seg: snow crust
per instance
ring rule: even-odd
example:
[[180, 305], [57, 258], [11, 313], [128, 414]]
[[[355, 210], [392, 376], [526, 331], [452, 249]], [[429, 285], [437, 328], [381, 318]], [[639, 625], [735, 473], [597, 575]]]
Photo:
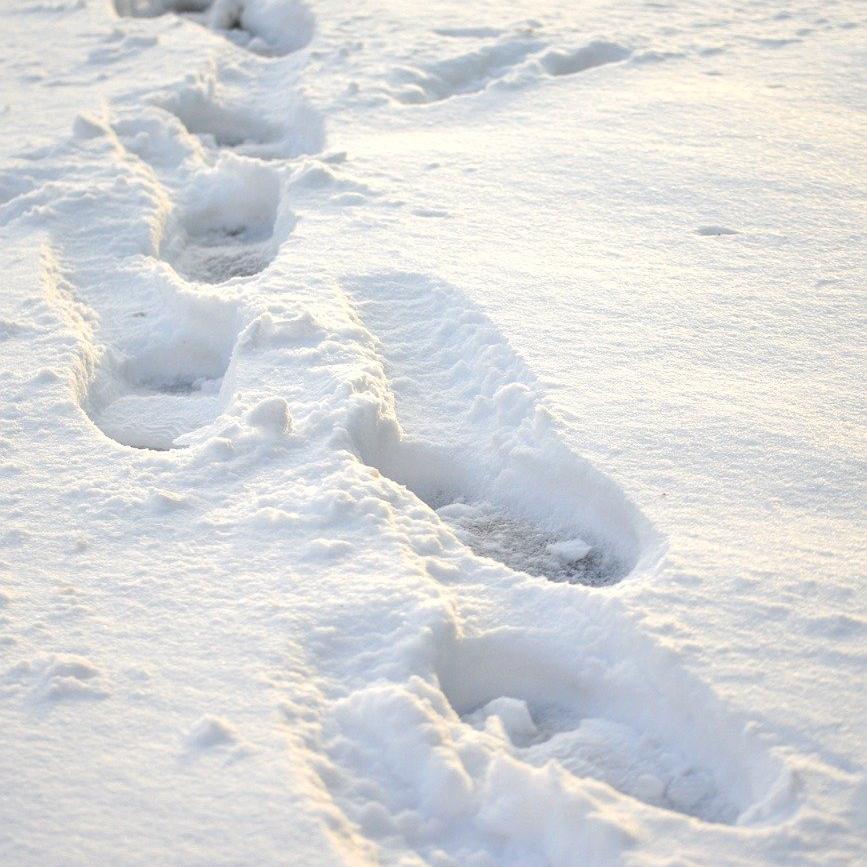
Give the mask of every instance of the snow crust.
[[11, 864], [429, 864], [433, 865], [854, 864], [863, 856], [867, 818], [865, 763], [864, 432], [864, 11], [857, 3], [637, 4], [344, 2], [285, 0], [30, 0], [1, 10], [12, 38], [1, 64], [0, 504], [0, 862]]

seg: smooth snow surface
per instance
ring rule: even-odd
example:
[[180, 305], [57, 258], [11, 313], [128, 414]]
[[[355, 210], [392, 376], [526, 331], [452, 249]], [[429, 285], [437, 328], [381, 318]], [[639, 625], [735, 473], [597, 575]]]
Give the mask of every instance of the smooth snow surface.
[[227, 0], [25, 0], [5, 4], [0, 103], [0, 256], [0, 864], [19, 865], [632, 865], [854, 865], [867, 845], [864, 363], [867, 184], [867, 10], [860, 2], [634, 3]]

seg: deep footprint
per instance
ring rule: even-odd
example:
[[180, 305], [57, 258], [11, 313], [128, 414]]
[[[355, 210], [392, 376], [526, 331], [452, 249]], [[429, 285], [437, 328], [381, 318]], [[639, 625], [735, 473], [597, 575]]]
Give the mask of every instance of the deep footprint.
[[224, 230], [216, 229], [190, 237], [188, 244], [175, 257], [172, 262], [177, 271], [187, 278], [213, 284], [224, 282], [232, 278], [252, 276], [261, 271], [273, 258], [271, 235], [247, 226], [243, 226], [234, 230], [230, 229]]
[[[517, 758], [540, 767], [552, 760], [577, 777], [597, 779], [630, 796], [652, 805], [714, 823], [745, 824], [785, 814], [792, 804], [792, 781], [789, 771], [746, 732], [743, 721], [728, 714], [717, 698], [666, 662], [661, 668], [642, 658], [614, 665], [594, 656], [594, 647], [579, 648], [576, 659], [565, 659], [532, 643], [524, 630], [504, 629], [460, 641], [443, 653], [438, 669], [439, 684], [452, 707], [464, 722], [502, 741]], [[682, 705], [687, 695], [691, 705]]]
[[221, 378], [142, 384], [126, 383], [128, 391], [90, 415], [92, 420], [108, 437], [122, 444], [136, 448], [164, 451], [174, 448], [177, 438], [207, 425], [218, 413]]

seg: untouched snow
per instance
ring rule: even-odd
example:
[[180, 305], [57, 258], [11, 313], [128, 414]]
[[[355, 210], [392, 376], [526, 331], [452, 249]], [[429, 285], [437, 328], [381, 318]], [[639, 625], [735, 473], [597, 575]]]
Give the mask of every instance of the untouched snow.
[[867, 813], [864, 409], [867, 15], [859, 2], [642, 3], [402, 2], [267, 0], [25, 0], [3, 5], [0, 200], [0, 863], [13, 865], [134, 864], [729, 865], [854, 865], [865, 857]]

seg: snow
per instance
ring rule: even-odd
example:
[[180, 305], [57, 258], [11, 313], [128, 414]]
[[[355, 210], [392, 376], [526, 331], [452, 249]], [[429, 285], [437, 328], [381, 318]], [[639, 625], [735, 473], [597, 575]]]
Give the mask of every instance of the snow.
[[867, 821], [863, 379], [865, 238], [864, 11], [857, 2], [654, 3], [458, 2], [247, 0], [30, 0], [7, 5], [0, 103], [0, 220], [3, 290], [0, 299], [0, 862], [12, 864], [415, 864], [450, 865], [853, 864], [864, 858]]

